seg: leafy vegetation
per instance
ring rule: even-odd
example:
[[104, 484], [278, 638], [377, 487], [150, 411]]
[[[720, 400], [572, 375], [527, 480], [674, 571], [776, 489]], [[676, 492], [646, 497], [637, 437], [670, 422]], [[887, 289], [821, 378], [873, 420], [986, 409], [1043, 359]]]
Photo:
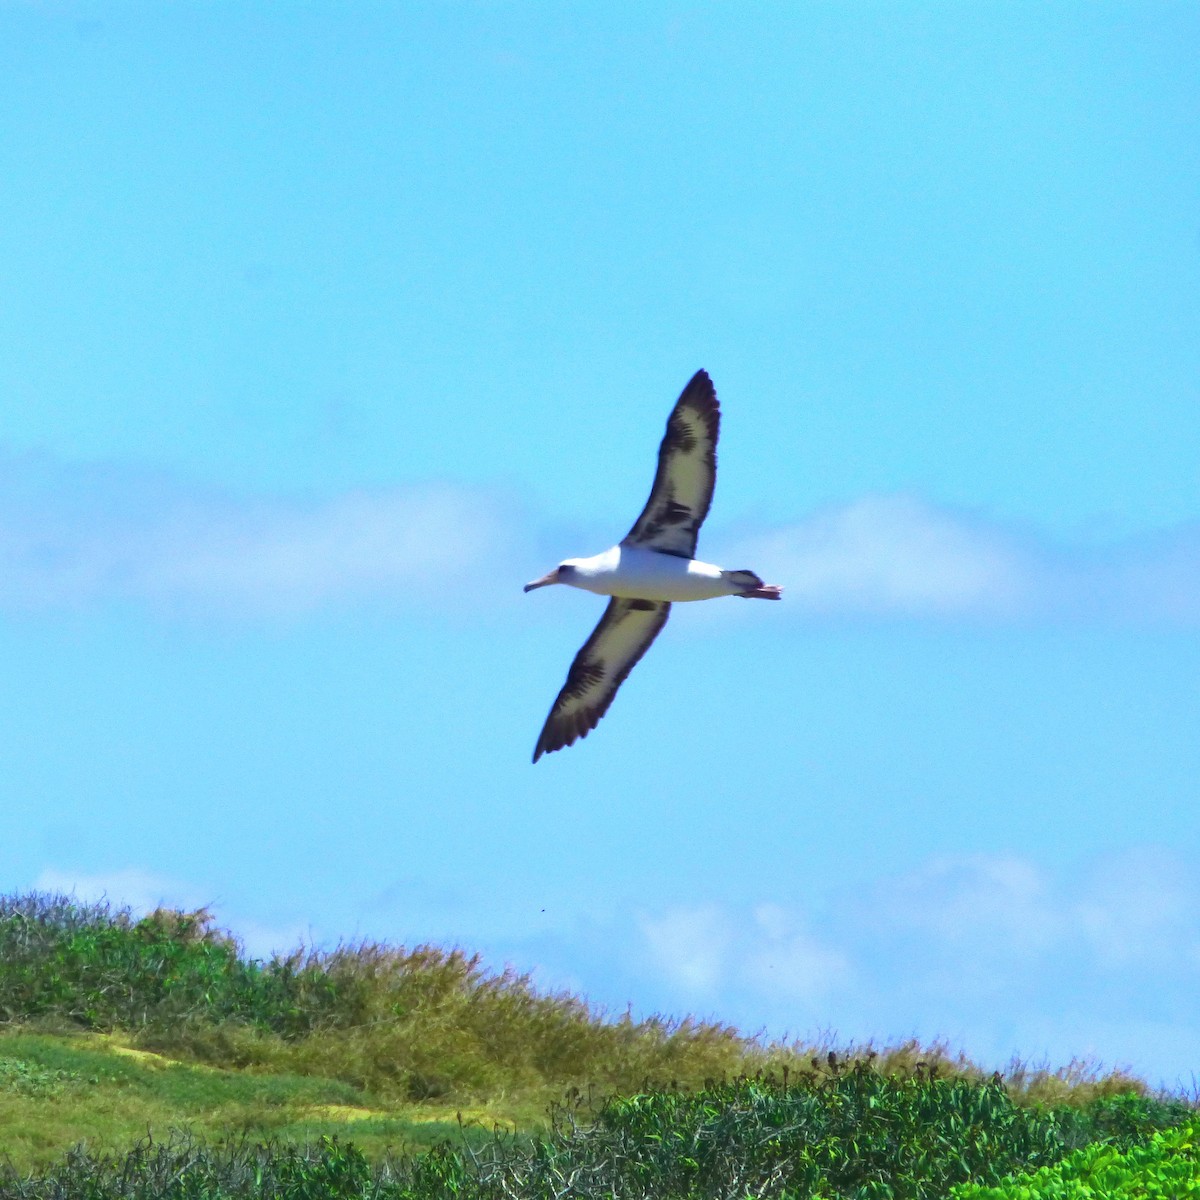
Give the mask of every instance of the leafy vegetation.
[[935, 1079], [888, 1079], [862, 1064], [813, 1086], [750, 1079], [690, 1093], [649, 1093], [611, 1102], [582, 1125], [571, 1108], [558, 1110], [551, 1130], [536, 1138], [497, 1134], [482, 1144], [444, 1142], [427, 1153], [371, 1163], [357, 1147], [329, 1137], [307, 1147], [234, 1141], [211, 1147], [187, 1138], [162, 1143], [146, 1140], [124, 1155], [96, 1155], [77, 1150], [42, 1174], [0, 1178], [0, 1196], [36, 1200], [61, 1197], [235, 1200], [252, 1197], [424, 1200], [590, 1197], [695, 1200], [712, 1197], [838, 1198], [912, 1200], [945, 1196], [954, 1184], [972, 1181], [994, 1184], [1015, 1170], [1041, 1168], [1099, 1137], [1110, 1154], [1181, 1118], [1183, 1106], [1135, 1096], [1097, 1100], [1085, 1108], [1018, 1106], [999, 1085]]
[[409, 950], [368, 943], [253, 960], [205, 913], [156, 912], [138, 921], [128, 911], [36, 894], [0, 900], [0, 1150], [7, 1158], [0, 1197], [205, 1197], [403, 1197], [407, 1200], [506, 1197], [751, 1197], [945, 1197], [957, 1185], [1003, 1186], [1006, 1175], [1047, 1169], [1089, 1146], [1117, 1156], [1192, 1114], [1183, 1101], [1152, 1097], [1138, 1080], [1076, 1064], [1055, 1073], [1014, 1063], [1003, 1080], [938, 1047], [850, 1048], [763, 1044], [717, 1024], [607, 1018], [574, 996], [539, 994], [524, 975], [487, 972], [477, 957], [427, 946]]
[[1158, 1132], [1147, 1145], [1127, 1147], [1107, 1142], [1086, 1146], [1056, 1165], [994, 1186], [975, 1184], [963, 1185], [952, 1190], [953, 1200], [1092, 1200], [1101, 1196], [1106, 1200], [1189, 1200], [1200, 1197], [1200, 1124], [1190, 1121], [1179, 1127]]

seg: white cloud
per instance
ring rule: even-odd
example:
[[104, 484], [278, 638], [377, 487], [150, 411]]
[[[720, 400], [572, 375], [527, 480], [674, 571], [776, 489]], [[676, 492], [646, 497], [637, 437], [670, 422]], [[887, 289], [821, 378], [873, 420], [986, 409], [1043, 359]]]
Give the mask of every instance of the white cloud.
[[973, 954], [980, 946], [1026, 955], [1048, 949], [1062, 934], [1065, 915], [1050, 894], [1044, 874], [1031, 863], [1009, 853], [935, 857], [916, 871], [894, 879], [886, 885], [886, 899], [874, 906], [876, 921], [886, 929], [915, 933], [947, 947]]
[[786, 579], [787, 597], [816, 612], [935, 616], [963, 614], [1005, 616], [1020, 610], [1028, 584], [1020, 550], [993, 531], [974, 527], [953, 514], [906, 496], [869, 496], [841, 507], [824, 510], [801, 522], [757, 538], [748, 552], [761, 575]]
[[1093, 862], [1071, 909], [1078, 931], [1090, 946], [1098, 967], [1110, 974], [1130, 970], [1191, 968], [1200, 974], [1200, 875], [1188, 869], [1173, 855], [1161, 849], [1140, 848]]
[[[131, 603], [172, 614], [231, 617], [296, 616], [340, 607], [370, 605], [484, 611], [516, 599], [531, 562], [537, 522], [522, 516], [516, 504], [487, 487], [429, 484], [351, 490], [323, 498], [232, 494], [126, 465], [66, 465], [41, 456], [0, 456], [0, 608], [27, 611]], [[702, 552], [734, 566], [749, 566], [786, 589], [780, 614], [869, 620], [895, 618], [940, 621], [1102, 621], [1193, 626], [1200, 624], [1200, 524], [1100, 548], [1064, 545], [985, 517], [905, 495], [869, 495], [746, 538], [707, 536]], [[747, 606], [705, 605], [696, 629], [748, 615]], [[581, 548], [552, 549], [549, 558]]]
[[850, 979], [850, 964], [846, 955], [813, 937], [794, 913], [775, 903], [762, 903], [746, 915], [726, 910], [716, 904], [674, 907], [657, 916], [642, 915], [638, 923], [645, 950], [655, 969], [688, 996], [704, 1000], [733, 985], [779, 1001], [799, 1003], [809, 1011]]
[[455, 602], [456, 595], [473, 601], [491, 595], [511, 539], [487, 497], [441, 486], [347, 493], [320, 504], [260, 504], [172, 528], [159, 528], [129, 582], [131, 592], [165, 604], [198, 602], [231, 612], [305, 612], [340, 603], [382, 600]]
[[1200, 525], [1187, 525], [1156, 536], [1128, 540], [1102, 548], [1063, 545], [973, 513], [947, 508], [907, 495], [871, 495], [818, 512], [798, 522], [722, 547], [722, 556], [785, 586], [785, 599], [804, 615], [988, 621], [1074, 620], [1200, 625]]
[[69, 467], [36, 458], [0, 460], [0, 606], [26, 610], [131, 602], [167, 612], [238, 617], [302, 614], [337, 606], [367, 603], [459, 608], [491, 604], [507, 593], [518, 594], [518, 532], [505, 504], [484, 490], [442, 484], [354, 490], [327, 498], [248, 497], [192, 486], [172, 477], [120, 467]]
[[922, 939], [929, 954], [956, 956], [960, 962], [986, 960], [994, 969], [1003, 958], [1045, 970], [1052, 961], [1067, 961], [1092, 973], [1157, 970], [1200, 974], [1200, 875], [1165, 850], [1141, 847], [1114, 854], [1056, 875], [1019, 856], [982, 854], [934, 858], [915, 871], [879, 885], [866, 906], [874, 916], [866, 917], [882, 935]]
[[693, 993], [711, 992], [725, 978], [731, 939], [729, 923], [724, 913], [714, 904], [691, 907], [675, 907], [656, 917], [642, 915], [639, 921], [640, 931], [657, 969], [674, 982]]
[[743, 949], [743, 967], [747, 976], [763, 994], [799, 1002], [810, 1011], [852, 982], [852, 970], [849, 958], [844, 952], [822, 943], [798, 922], [797, 915], [774, 903], [762, 903], [754, 911], [750, 937]]

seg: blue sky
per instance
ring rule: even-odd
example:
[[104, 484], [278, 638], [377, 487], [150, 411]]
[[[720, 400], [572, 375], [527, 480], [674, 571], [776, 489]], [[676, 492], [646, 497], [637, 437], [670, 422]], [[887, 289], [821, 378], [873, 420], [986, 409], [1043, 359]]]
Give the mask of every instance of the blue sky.
[[[984, 1061], [1093, 1056], [1174, 1084], [1200, 1069], [1200, 469], [1200, 83], [1193, 68], [1200, 16], [1189, 4], [423, 5], [58, 3], [0, 8], [0, 806], [0, 879], [6, 889], [61, 888], [135, 904], [207, 904], [256, 951], [360, 937], [463, 944], [617, 1011], [696, 1013], [772, 1034], [942, 1038]], [[701, 555], [784, 584], [784, 604], [682, 606], [591, 738], [529, 766], [540, 723], [603, 602], [569, 589], [519, 590], [564, 556], [599, 551], [624, 533], [644, 502], [669, 405], [697, 366], [713, 374], [724, 409], [720, 480]]]

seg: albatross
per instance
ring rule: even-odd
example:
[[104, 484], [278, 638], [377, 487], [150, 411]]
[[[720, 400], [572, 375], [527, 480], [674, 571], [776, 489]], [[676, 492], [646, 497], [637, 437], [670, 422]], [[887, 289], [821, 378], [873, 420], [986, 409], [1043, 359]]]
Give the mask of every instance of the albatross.
[[782, 588], [766, 584], [751, 570], [726, 570], [695, 558], [698, 531], [708, 512], [714, 490], [720, 411], [713, 383], [705, 370], [699, 370], [686, 385], [671, 413], [659, 450], [657, 470], [649, 499], [634, 525], [620, 543], [595, 556], [566, 559], [545, 575], [525, 585], [524, 592], [559, 583], [611, 597], [604, 615], [571, 664], [565, 683], [552, 706], [533, 753], [534, 764], [543, 754], [566, 748], [592, 731], [609, 707], [616, 692], [664, 626], [673, 603], [727, 596], [779, 600]]

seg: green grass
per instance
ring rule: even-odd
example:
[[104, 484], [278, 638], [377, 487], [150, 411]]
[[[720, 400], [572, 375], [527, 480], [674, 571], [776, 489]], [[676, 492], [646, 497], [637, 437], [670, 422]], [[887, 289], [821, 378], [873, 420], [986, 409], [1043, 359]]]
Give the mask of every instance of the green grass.
[[997, 1182], [1008, 1172], [1037, 1169], [1092, 1141], [1124, 1146], [1181, 1117], [1182, 1104], [1152, 1097], [1137, 1079], [1076, 1062], [1058, 1071], [1012, 1064], [1002, 1080], [941, 1046], [849, 1047], [766, 1044], [714, 1023], [609, 1017], [573, 995], [539, 993], [525, 975], [487, 970], [476, 956], [432, 946], [411, 949], [364, 943], [253, 960], [207, 914], [160, 911], [138, 921], [129, 911], [37, 894], [0, 899], [0, 1157], [10, 1164], [2, 1196], [157, 1196], [164, 1178], [191, 1180], [207, 1199], [273, 1194], [263, 1181], [291, 1179], [277, 1194], [334, 1195], [335, 1175], [348, 1196], [554, 1195], [554, 1178], [589, 1177], [604, 1195], [734, 1196], [743, 1172], [764, 1195], [893, 1196], [942, 1196], [955, 1181]]
[[[393, 1105], [340, 1081], [310, 1076], [250, 1072], [178, 1062], [130, 1049], [122, 1040], [102, 1035], [67, 1036], [8, 1032], [0, 1035], [0, 1154], [22, 1171], [43, 1167], [80, 1142], [98, 1150], [129, 1147], [149, 1130], [186, 1130], [210, 1142], [235, 1137], [270, 1138], [302, 1144], [335, 1134], [349, 1135], [374, 1159], [389, 1151], [426, 1147], [460, 1130], [455, 1112], [408, 1103]], [[463, 1118], [478, 1138], [489, 1134], [496, 1123], [507, 1123], [504, 1115], [468, 1107]]]

